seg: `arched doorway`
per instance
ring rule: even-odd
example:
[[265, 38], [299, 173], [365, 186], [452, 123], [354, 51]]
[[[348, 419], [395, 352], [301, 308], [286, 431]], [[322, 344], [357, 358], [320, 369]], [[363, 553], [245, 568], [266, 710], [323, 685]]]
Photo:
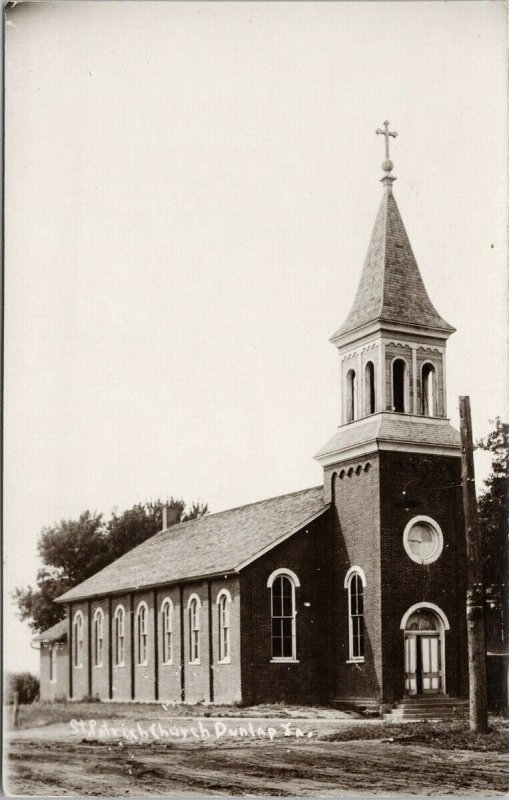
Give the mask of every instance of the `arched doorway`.
[[427, 603], [411, 607], [404, 616], [401, 623], [404, 633], [405, 663], [405, 694], [410, 695], [420, 695], [441, 694], [445, 693], [445, 631], [449, 626], [446, 616], [438, 607], [433, 604]]

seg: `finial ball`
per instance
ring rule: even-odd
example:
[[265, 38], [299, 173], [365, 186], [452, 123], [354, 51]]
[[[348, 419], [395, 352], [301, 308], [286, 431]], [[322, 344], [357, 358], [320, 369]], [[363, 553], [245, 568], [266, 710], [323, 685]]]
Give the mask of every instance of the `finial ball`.
[[387, 172], [391, 172], [394, 166], [394, 165], [392, 161], [393, 160], [387, 159], [382, 163], [382, 169]]

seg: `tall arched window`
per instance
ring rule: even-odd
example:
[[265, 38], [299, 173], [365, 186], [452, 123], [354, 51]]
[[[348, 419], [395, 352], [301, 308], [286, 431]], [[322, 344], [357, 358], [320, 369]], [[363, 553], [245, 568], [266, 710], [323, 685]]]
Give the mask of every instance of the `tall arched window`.
[[347, 372], [346, 379], [346, 421], [350, 422], [354, 420], [356, 416], [356, 409], [357, 397], [356, 399], [357, 385], [355, 370], [351, 369]]
[[359, 567], [351, 567], [345, 578], [345, 587], [348, 591], [349, 629], [349, 661], [364, 661], [364, 602], [363, 597], [365, 585], [365, 578], [363, 570]]
[[93, 624], [93, 635], [94, 657], [94, 663], [95, 667], [103, 667], [103, 627], [104, 615], [102, 609], [98, 608], [94, 613]]
[[82, 611], [77, 611], [74, 618], [73, 633], [74, 657], [74, 666], [78, 668], [83, 666], [83, 635], [84, 623]]
[[368, 415], [375, 413], [375, 371], [373, 361], [368, 361], [365, 368], [365, 390], [364, 394], [365, 408], [365, 414]]
[[145, 602], [141, 601], [138, 607], [136, 617], [137, 641], [137, 661], [138, 665], [146, 665], [148, 662], [147, 641], [148, 643], [148, 608]]
[[189, 600], [188, 605], [189, 629], [189, 663], [200, 663], [200, 616], [201, 604], [197, 595], [192, 595]]
[[408, 379], [407, 372], [407, 364], [405, 360], [397, 357], [393, 362], [392, 367], [392, 410], [398, 412], [407, 412], [407, 383]]
[[267, 584], [271, 591], [272, 661], [293, 661], [297, 659], [296, 636], [296, 607], [295, 588], [301, 585], [296, 575], [288, 569], [280, 569], [272, 573]]
[[114, 620], [114, 631], [115, 643], [114, 660], [115, 666], [124, 666], [125, 660], [125, 611], [124, 606], [120, 605], [116, 608]]
[[421, 375], [421, 411], [422, 415], [435, 416], [437, 415], [436, 380], [436, 371], [433, 364], [427, 362], [422, 366]]
[[171, 664], [173, 660], [173, 656], [172, 647], [173, 643], [172, 638], [173, 612], [173, 606], [172, 601], [167, 597], [163, 602], [161, 607], [162, 629], [162, 660], [164, 664]]
[[219, 663], [230, 663], [230, 610], [231, 596], [227, 590], [222, 590], [219, 594], [217, 599], [219, 638]]

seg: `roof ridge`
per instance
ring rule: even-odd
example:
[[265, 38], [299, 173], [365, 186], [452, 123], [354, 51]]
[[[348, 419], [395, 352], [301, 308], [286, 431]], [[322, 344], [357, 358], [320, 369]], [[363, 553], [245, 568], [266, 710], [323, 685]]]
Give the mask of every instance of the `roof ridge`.
[[192, 523], [197, 522], [201, 519], [215, 517], [242, 509], [279, 499], [318, 489], [323, 489], [323, 484], [319, 484], [319, 485], [291, 492], [285, 493], [249, 503], [240, 505], [210, 514], [206, 514], [196, 518], [175, 524], [154, 534], [156, 535], [165, 532], [171, 532], [182, 529], [182, 527]]

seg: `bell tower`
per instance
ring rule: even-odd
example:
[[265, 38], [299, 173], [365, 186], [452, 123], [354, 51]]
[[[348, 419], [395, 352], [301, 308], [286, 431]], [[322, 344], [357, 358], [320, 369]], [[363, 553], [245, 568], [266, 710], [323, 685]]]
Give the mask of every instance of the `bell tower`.
[[330, 556], [334, 613], [334, 697], [354, 702], [380, 702], [390, 705], [407, 695], [427, 693], [465, 697], [467, 682], [465, 595], [466, 562], [463, 509], [461, 499], [460, 436], [447, 419], [446, 380], [446, 345], [454, 329], [436, 310], [427, 293], [393, 193], [393, 163], [389, 157], [389, 140], [398, 136], [387, 123], [375, 132], [385, 137], [383, 192], [353, 305], [343, 325], [330, 338], [340, 358], [340, 397], [337, 430], [315, 456], [324, 470], [324, 497], [331, 505], [332, 534]]
[[376, 132], [385, 136], [386, 157], [383, 163], [383, 193], [353, 305], [344, 323], [329, 340], [337, 347], [340, 360], [341, 399], [338, 431], [315, 456], [324, 468], [340, 461], [352, 449], [359, 452], [404, 442], [416, 450], [458, 454], [459, 434], [448, 424], [446, 393], [446, 343], [454, 328], [440, 316], [428, 296], [393, 193], [393, 163], [389, 157], [389, 137], [397, 137], [387, 122]]

